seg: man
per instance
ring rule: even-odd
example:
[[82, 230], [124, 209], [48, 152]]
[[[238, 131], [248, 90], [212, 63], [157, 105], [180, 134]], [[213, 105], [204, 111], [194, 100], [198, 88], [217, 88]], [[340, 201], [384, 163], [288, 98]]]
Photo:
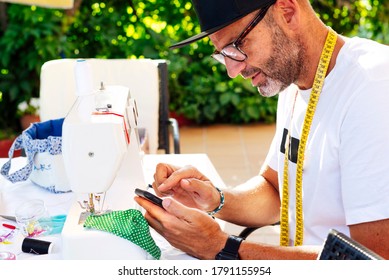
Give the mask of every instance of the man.
[[[323, 24], [316, 15], [308, 0], [192, 0], [204, 32], [172, 47], [181, 47], [208, 35], [216, 49], [213, 57], [225, 65], [230, 78], [241, 75], [257, 87], [261, 95], [269, 97], [279, 93], [276, 133], [265, 163], [259, 175], [242, 186], [222, 191], [194, 168], [189, 166], [181, 168], [165, 164], [158, 165], [153, 186], [158, 195], [170, 196], [163, 201], [164, 210], [140, 198], [136, 198], [137, 202], [147, 210], [145, 216], [151, 226], [162, 235], [174, 246], [196, 257], [203, 259], [316, 259], [323, 243], [330, 229], [337, 229], [385, 258], [389, 258], [389, 161], [389, 118], [386, 113], [389, 103], [389, 48], [366, 39], [342, 37]], [[246, 226], [258, 226], [281, 221], [280, 246], [254, 243], [231, 236], [224, 232], [207, 212], [227, 221]]]

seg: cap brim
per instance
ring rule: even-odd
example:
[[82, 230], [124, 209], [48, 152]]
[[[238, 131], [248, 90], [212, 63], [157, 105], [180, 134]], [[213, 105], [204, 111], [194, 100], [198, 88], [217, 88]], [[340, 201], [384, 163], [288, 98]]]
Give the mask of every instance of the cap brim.
[[173, 49], [180, 48], [187, 45], [199, 40], [212, 34], [229, 25], [240, 19], [246, 15], [241, 15], [243, 16], [238, 17], [227, 23], [213, 28], [200, 33], [184, 40], [169, 47], [169, 49]]
[[265, 0], [258, 2], [254, 0], [252, 0], [258, 4], [247, 10], [243, 11], [242, 10], [243, 14], [232, 19], [226, 23], [215, 27], [204, 31], [198, 34], [184, 40], [169, 47], [169, 49], [173, 49], [180, 48], [187, 45], [192, 43], [212, 34], [229, 25], [233, 23], [252, 12], [256, 9], [259, 9], [265, 7], [269, 5], [273, 5], [276, 1], [277, 0]]

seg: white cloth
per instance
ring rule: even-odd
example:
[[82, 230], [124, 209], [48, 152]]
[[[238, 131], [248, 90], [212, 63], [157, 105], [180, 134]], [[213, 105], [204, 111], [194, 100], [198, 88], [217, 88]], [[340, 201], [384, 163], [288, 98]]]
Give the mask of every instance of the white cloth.
[[[389, 102], [389, 47], [361, 38], [347, 39], [337, 58], [335, 67], [326, 78], [319, 100], [307, 143], [303, 170], [303, 204], [304, 226], [304, 244], [322, 244], [331, 227], [349, 235], [348, 225], [389, 218], [389, 118], [388, 114]], [[278, 171], [279, 181], [282, 182], [284, 159], [284, 153], [280, 151], [284, 130], [291, 128], [291, 136], [300, 140], [300, 134], [311, 90], [298, 91], [291, 126], [290, 122], [292, 109], [297, 90], [294, 85], [279, 95], [276, 134], [266, 161], [269, 166]], [[294, 240], [295, 228], [295, 188], [296, 164], [290, 161], [289, 166], [289, 210], [290, 238]], [[280, 193], [282, 193], [282, 184], [280, 183]]]
[[[29, 180], [13, 184], [0, 175], [0, 215], [14, 216], [16, 208], [26, 201], [33, 199], [43, 199], [50, 215], [68, 214], [70, 208], [74, 201], [76, 194], [72, 193], [65, 193], [55, 194], [35, 185]], [[206, 154], [149, 154], [144, 156], [143, 160], [145, 176], [148, 182], [152, 182], [156, 165], [161, 162], [164, 162], [181, 166], [192, 164], [198, 167], [200, 171], [207, 175], [217, 186], [225, 187], [224, 183]], [[18, 234], [12, 244], [0, 244], [0, 251], [8, 251], [14, 253], [19, 260], [30, 259], [38, 260], [55, 259], [63, 259], [62, 236], [57, 234], [42, 237], [44, 240], [52, 242], [54, 244], [52, 253], [45, 255], [36, 255], [21, 252], [21, 243], [24, 237]], [[162, 252], [161, 260], [193, 260], [196, 259], [173, 247], [160, 235], [151, 228], [152, 235]], [[13, 159], [11, 172], [13, 172], [26, 164], [26, 158], [22, 157], [17, 157]], [[0, 226], [3, 222], [16, 225], [17, 223], [0, 218]], [[9, 159], [7, 158], [0, 158], [0, 167]], [[224, 221], [219, 221], [222, 228], [224, 228]]]

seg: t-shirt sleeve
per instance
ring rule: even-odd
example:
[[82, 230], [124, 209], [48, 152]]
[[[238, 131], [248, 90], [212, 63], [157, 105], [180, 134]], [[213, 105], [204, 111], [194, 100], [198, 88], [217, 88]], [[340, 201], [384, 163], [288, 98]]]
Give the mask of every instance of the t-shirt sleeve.
[[389, 113], [387, 105], [389, 104], [389, 95], [387, 90], [379, 90], [386, 87], [378, 81], [372, 88], [370, 83], [370, 89], [362, 90], [349, 106], [347, 113], [341, 128], [340, 150], [340, 156], [342, 195], [346, 216], [346, 221], [348, 225], [384, 219], [389, 218]]

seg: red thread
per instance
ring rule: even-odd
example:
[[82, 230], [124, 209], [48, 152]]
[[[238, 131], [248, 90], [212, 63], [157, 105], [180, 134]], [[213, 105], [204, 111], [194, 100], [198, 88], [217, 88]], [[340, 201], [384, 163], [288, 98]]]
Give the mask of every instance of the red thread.
[[117, 113], [111, 112], [94, 112], [91, 114], [96, 115], [111, 115], [118, 116], [123, 118], [124, 129], [126, 138], [128, 144], [130, 143], [130, 139], [128, 133], [128, 131], [125, 119], [123, 115]]

